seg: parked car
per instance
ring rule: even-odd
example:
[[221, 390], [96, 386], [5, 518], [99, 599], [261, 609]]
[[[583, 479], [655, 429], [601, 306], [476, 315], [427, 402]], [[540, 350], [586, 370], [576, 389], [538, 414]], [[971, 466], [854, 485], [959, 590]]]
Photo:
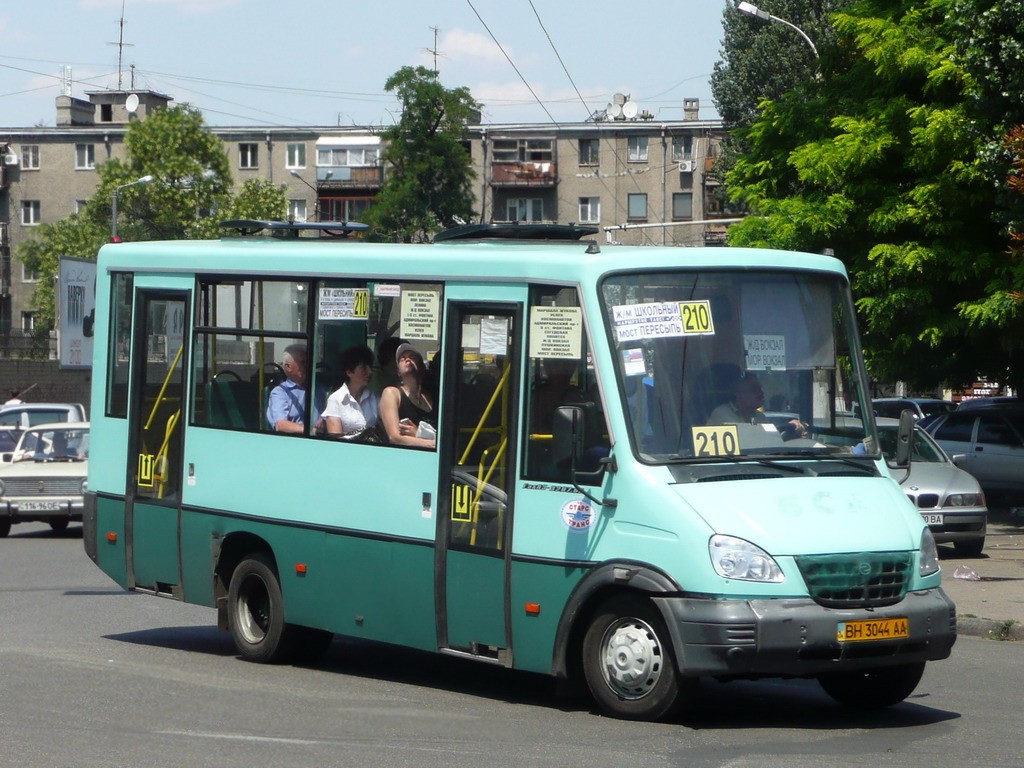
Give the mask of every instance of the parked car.
[[1024, 496], [1024, 409], [1017, 407], [992, 407], [960, 410], [938, 416], [924, 426], [957, 465], [976, 478], [990, 500], [997, 495]]
[[980, 408], [985, 408], [995, 406], [1011, 406], [1024, 407], [1024, 400], [1013, 396], [992, 396], [990, 397], [978, 397], [961, 400], [958, 406], [957, 410], [966, 410]]
[[[915, 427], [914, 447], [909, 474], [904, 474], [901, 484], [907, 496], [918, 509], [931, 531], [937, 543], [952, 543], [957, 554], [964, 557], [978, 557], [982, 553], [986, 535], [988, 512], [984, 493], [976, 479], [953, 463], [949, 457], [927, 432]], [[899, 420], [884, 418], [877, 419], [878, 432], [881, 448], [887, 459], [892, 460], [895, 455]]]
[[8, 535], [12, 524], [31, 521], [46, 521], [54, 531], [64, 530], [70, 522], [82, 520], [83, 502], [88, 472], [89, 422], [41, 424], [24, 430], [13, 452], [13, 461], [0, 467], [0, 537]]
[[76, 403], [39, 403], [20, 403], [0, 407], [0, 463], [10, 462], [14, 448], [20, 436], [20, 431], [35, 425], [63, 422], [83, 422], [87, 420], [84, 405]]
[[957, 406], [955, 402], [934, 398], [893, 398], [872, 399], [872, 406], [876, 416], [898, 419], [903, 410], [911, 410], [917, 420], [936, 414], [955, 410]]

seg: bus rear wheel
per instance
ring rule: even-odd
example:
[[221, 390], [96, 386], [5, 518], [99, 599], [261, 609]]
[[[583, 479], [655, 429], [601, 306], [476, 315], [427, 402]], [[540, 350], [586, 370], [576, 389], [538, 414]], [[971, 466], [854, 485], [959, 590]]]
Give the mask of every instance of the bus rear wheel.
[[10, 518], [2, 518], [0, 521], [0, 538], [7, 537], [10, 532], [11, 528], [11, 522]]
[[618, 595], [606, 601], [597, 609], [584, 638], [582, 653], [583, 671], [590, 692], [601, 709], [615, 717], [636, 720], [658, 720], [677, 710], [682, 702], [682, 685], [690, 686], [692, 681], [681, 681], [678, 675], [667, 629], [657, 608], [646, 599]]
[[829, 673], [818, 676], [819, 683], [826, 693], [843, 706], [861, 709], [879, 709], [900, 703], [912, 693], [922, 678], [925, 667], [925, 661], [897, 666], [885, 667], [865, 671]]
[[233, 641], [240, 655], [247, 660], [262, 663], [279, 663], [288, 660], [292, 650], [291, 629], [284, 620], [284, 602], [277, 574], [270, 557], [257, 552], [240, 562], [231, 576], [228, 594], [228, 622]]

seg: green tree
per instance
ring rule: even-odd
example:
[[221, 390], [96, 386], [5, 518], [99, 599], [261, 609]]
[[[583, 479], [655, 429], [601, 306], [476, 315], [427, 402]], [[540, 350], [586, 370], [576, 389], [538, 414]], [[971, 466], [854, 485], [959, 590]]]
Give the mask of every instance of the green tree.
[[[40, 278], [33, 300], [37, 311], [37, 327], [48, 333], [54, 322], [54, 280], [61, 255], [92, 259], [110, 238], [114, 191], [118, 189], [117, 235], [120, 240], [205, 239], [220, 237], [220, 219], [238, 217], [283, 219], [288, 208], [283, 186], [277, 188], [267, 182], [247, 182], [235, 197], [231, 193], [232, 183], [229, 161], [221, 140], [207, 131], [200, 112], [184, 105], [155, 111], [142, 120], [131, 123], [125, 136], [125, 159], [115, 158], [97, 166], [98, 186], [81, 211], [58, 222], [40, 226], [35, 237], [21, 244], [17, 256], [28, 268], [37, 272]], [[123, 186], [151, 175], [149, 183]]]
[[386, 90], [396, 92], [403, 109], [398, 122], [383, 132], [384, 147], [382, 157], [386, 170], [386, 178], [373, 206], [367, 211], [366, 220], [382, 238], [403, 242], [424, 241], [436, 230], [469, 221], [474, 215], [472, 185], [474, 174], [469, 153], [463, 144], [464, 130], [480, 107], [465, 87], [446, 89], [437, 78], [437, 73], [422, 67], [411, 68], [407, 66], [392, 75], [385, 84]]
[[861, 0], [833, 17], [837, 43], [821, 59], [828, 64], [819, 77], [765, 105], [761, 117], [740, 134], [746, 150], [726, 178], [730, 191], [759, 214], [730, 229], [731, 244], [773, 246], [816, 252], [831, 248], [847, 265], [862, 323], [866, 354], [872, 374], [886, 380], [902, 379], [922, 388], [945, 382], [956, 385], [972, 381], [978, 373], [1018, 382], [1024, 371], [1014, 363], [1019, 343], [1007, 329], [1008, 314], [981, 311], [992, 302], [1001, 302], [998, 284], [1006, 278], [1007, 238], [993, 218], [998, 186], [986, 172], [982, 155], [995, 130], [976, 110], [974, 83], [956, 52], [957, 33], [950, 11], [956, 0]]
[[[712, 95], [719, 114], [728, 129], [749, 126], [760, 114], [759, 104], [765, 100], [776, 100], [815, 75], [819, 65], [811, 49], [798, 33], [782, 24], [755, 18], [737, 10], [735, 2], [728, 2], [723, 13], [723, 39], [719, 62], [715, 63], [711, 78]], [[834, 12], [849, 6], [853, 0], [758, 0], [757, 7], [789, 22], [803, 30], [819, 49], [828, 50], [836, 37], [829, 16]]]

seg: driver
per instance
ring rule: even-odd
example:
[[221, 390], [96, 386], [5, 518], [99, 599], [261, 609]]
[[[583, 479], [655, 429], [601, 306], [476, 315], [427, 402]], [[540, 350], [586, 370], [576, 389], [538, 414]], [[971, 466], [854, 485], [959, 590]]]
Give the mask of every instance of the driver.
[[[765, 394], [762, 386], [756, 375], [748, 371], [732, 383], [730, 400], [716, 407], [711, 413], [708, 420], [709, 425], [744, 424], [758, 425], [770, 423], [763, 411]], [[806, 424], [794, 418], [783, 428], [785, 438], [807, 437]]]

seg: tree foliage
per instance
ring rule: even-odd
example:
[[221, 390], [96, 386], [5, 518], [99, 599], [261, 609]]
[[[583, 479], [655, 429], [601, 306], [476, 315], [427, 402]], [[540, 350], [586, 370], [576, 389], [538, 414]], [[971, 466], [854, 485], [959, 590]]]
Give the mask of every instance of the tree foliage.
[[[61, 255], [93, 259], [112, 236], [113, 197], [116, 189], [118, 198], [117, 235], [120, 240], [205, 239], [220, 237], [219, 220], [240, 217], [284, 219], [288, 207], [284, 188], [264, 181], [247, 182], [235, 196], [231, 192], [232, 182], [229, 161], [221, 140], [206, 130], [201, 114], [187, 105], [158, 110], [129, 126], [125, 139], [125, 158], [112, 158], [97, 167], [98, 185], [80, 212], [52, 224], [42, 224], [35, 237], [21, 244], [17, 257], [40, 277], [34, 297], [38, 326], [49, 330], [54, 324], [54, 281]], [[149, 183], [131, 184], [147, 176], [153, 177]]]
[[422, 67], [411, 68], [407, 66], [392, 75], [385, 84], [386, 90], [396, 92], [402, 107], [400, 120], [382, 134], [385, 144], [382, 155], [387, 171], [383, 187], [366, 216], [367, 221], [382, 238], [404, 242], [421, 241], [439, 229], [467, 222], [474, 216], [471, 184], [475, 176], [468, 151], [463, 144], [464, 129], [480, 106], [465, 87], [447, 89], [437, 80], [437, 73]]
[[1024, 371], [1016, 362], [1022, 340], [1019, 306], [1010, 294], [1016, 271], [1007, 253], [1007, 237], [995, 216], [999, 188], [1006, 176], [994, 180], [986, 164], [985, 149], [1000, 132], [995, 113], [985, 114], [978, 107], [976, 82], [966, 67], [953, 10], [958, 0], [860, 0], [833, 17], [836, 44], [822, 54], [823, 73], [765, 105], [759, 119], [740, 132], [745, 151], [727, 176], [728, 190], [759, 214], [730, 229], [732, 244], [783, 247], [815, 252], [831, 248], [847, 265], [864, 331], [865, 351], [872, 374], [886, 380], [902, 379], [922, 388], [969, 383], [978, 373], [1017, 383]]
[[[759, 105], [763, 100], [777, 100], [797, 85], [813, 77], [819, 65], [809, 45], [793, 30], [780, 23], [758, 19], [737, 10], [734, 3], [729, 2], [723, 13], [723, 42], [719, 61], [715, 63], [711, 79], [712, 94], [720, 116], [728, 128], [749, 126], [760, 114]], [[759, 0], [757, 7], [797, 26], [804, 31], [819, 49], [828, 50], [835, 37], [830, 18], [831, 13], [849, 6], [853, 0]]]

